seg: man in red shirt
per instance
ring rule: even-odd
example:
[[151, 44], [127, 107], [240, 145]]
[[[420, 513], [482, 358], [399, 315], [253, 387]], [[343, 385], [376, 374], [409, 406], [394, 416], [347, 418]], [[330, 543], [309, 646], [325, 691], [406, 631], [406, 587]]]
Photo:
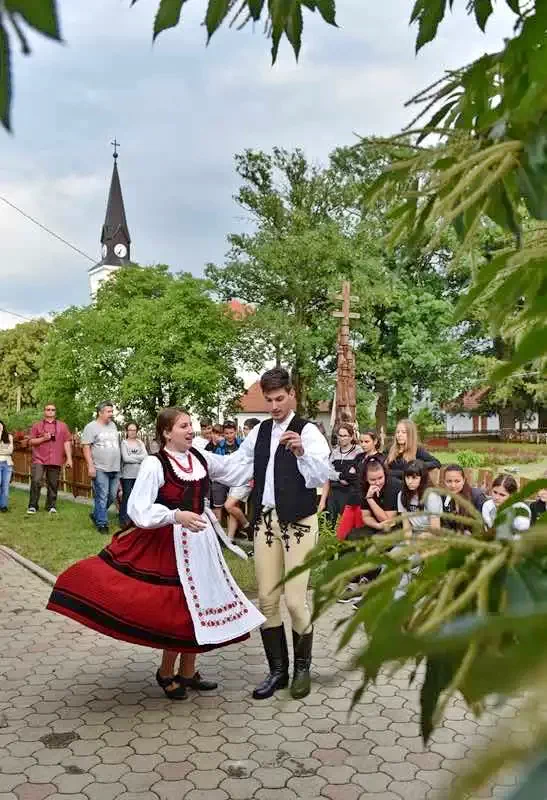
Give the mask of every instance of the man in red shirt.
[[56, 419], [56, 406], [49, 402], [44, 409], [44, 416], [42, 420], [33, 424], [30, 433], [29, 443], [32, 449], [31, 481], [28, 514], [33, 514], [38, 511], [42, 480], [45, 474], [47, 489], [46, 510], [50, 513], [56, 513], [56, 505], [60, 472], [61, 468], [66, 461], [67, 468], [72, 468], [72, 441], [70, 431], [65, 423]]

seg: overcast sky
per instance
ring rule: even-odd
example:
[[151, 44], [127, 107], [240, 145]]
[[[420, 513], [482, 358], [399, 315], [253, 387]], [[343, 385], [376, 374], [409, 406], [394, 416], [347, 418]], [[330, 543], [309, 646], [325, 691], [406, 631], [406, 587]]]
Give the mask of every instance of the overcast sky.
[[[207, 49], [201, 19], [206, 0], [190, 0], [184, 7], [184, 25], [163, 34], [151, 47], [152, 19], [159, 0], [141, 0], [130, 10], [128, 0], [97, 0], [83, 4], [60, 0], [64, 46], [34, 37], [32, 56], [15, 58], [14, 137], [0, 132], [0, 194], [99, 261], [99, 241], [112, 165], [110, 141], [115, 136], [121, 143], [119, 166], [131, 236], [133, 259], [141, 264], [162, 263], [199, 275], [208, 261], [222, 262], [228, 234], [246, 224], [232, 198], [237, 186], [232, 155], [247, 148], [302, 147], [310, 159], [323, 163], [333, 147], [354, 142], [356, 133], [385, 135], [397, 132], [410, 118], [403, 101], [439, 76], [444, 68], [458, 66], [497, 46], [510, 29], [511, 17], [503, 4], [484, 37], [463, 12], [464, 0], [454, 4], [461, 9], [442, 26], [440, 39], [414, 57], [415, 31], [407, 26], [411, 0], [338, 0], [338, 30], [321, 23], [314, 15], [305, 14], [304, 44], [298, 66], [285, 42], [276, 67], [270, 67], [269, 45], [259, 29], [218, 31]], [[29, 316], [88, 302], [87, 270], [91, 263], [52, 238], [0, 201], [0, 307]], [[0, 328], [14, 324], [19, 320], [0, 311]]]

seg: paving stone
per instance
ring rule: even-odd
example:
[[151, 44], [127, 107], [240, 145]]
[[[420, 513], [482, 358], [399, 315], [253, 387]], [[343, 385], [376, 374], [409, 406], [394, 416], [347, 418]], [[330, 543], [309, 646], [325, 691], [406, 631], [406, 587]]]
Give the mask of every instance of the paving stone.
[[[138, 734], [134, 731], [131, 730], [127, 731], [110, 731], [110, 730], [101, 737], [107, 746], [117, 747], [118, 746], [127, 746], [134, 740], [138, 739]], [[131, 745], [133, 749], [135, 749], [133, 745]]]
[[189, 797], [193, 790], [194, 789], [193, 784], [185, 780], [163, 781], [163, 780], [154, 784], [153, 789], [154, 796], [160, 798], [160, 800], [180, 800], [183, 798]]
[[[202, 790], [194, 789], [185, 796], [185, 800], [228, 800], [229, 796], [226, 791], [221, 789], [209, 790]], [[180, 794], [177, 799], [173, 798], [173, 800], [179, 800]]]
[[52, 784], [46, 783], [42, 784], [29, 782], [16, 787], [14, 793], [18, 800], [44, 800], [44, 799], [57, 791], [56, 786]]
[[433, 770], [439, 768], [443, 759], [439, 754], [431, 752], [425, 752], [421, 753], [411, 753], [407, 755], [407, 760], [416, 765], [419, 769], [428, 770]]
[[399, 781], [411, 780], [415, 777], [418, 770], [417, 766], [408, 761], [400, 762], [395, 763], [391, 762], [384, 762], [382, 765], [382, 770], [395, 779]]
[[325, 779], [318, 776], [313, 777], [293, 777], [288, 780], [287, 787], [293, 790], [301, 798], [310, 798], [320, 796], [321, 790], [327, 783]]
[[356, 770], [349, 766], [337, 765], [335, 766], [324, 766], [318, 769], [318, 775], [319, 775], [327, 780], [329, 784], [348, 784]]
[[127, 790], [133, 792], [142, 792], [148, 790], [158, 782], [162, 780], [162, 776], [155, 771], [148, 772], [127, 772], [120, 780]]
[[390, 791], [399, 794], [407, 800], [424, 800], [431, 788], [430, 786], [422, 781], [416, 780], [402, 782], [394, 781], [389, 785]]
[[297, 794], [293, 791], [284, 787], [283, 789], [259, 789], [255, 795], [256, 800], [298, 800]]
[[125, 763], [128, 764], [133, 772], [146, 773], [153, 771], [159, 764], [163, 763], [164, 760], [160, 754], [148, 754], [146, 755], [132, 755], [125, 759]]
[[23, 772], [30, 767], [37, 764], [36, 759], [30, 756], [24, 756], [20, 757], [12, 756], [6, 756], [8, 757], [3, 757], [1, 762], [2, 772], [8, 774], [17, 774]]
[[240, 778], [229, 777], [221, 783], [220, 788], [226, 792], [231, 800], [248, 800], [253, 797], [255, 792], [261, 788], [261, 784], [254, 777]]
[[214, 752], [218, 750], [220, 746], [226, 742], [226, 738], [219, 736], [214, 736], [206, 737], [196, 736], [192, 738], [192, 745], [194, 749], [203, 752]]
[[325, 749], [333, 748], [337, 747], [342, 740], [343, 737], [339, 734], [333, 733], [315, 733], [313, 732], [308, 735], [308, 740], [315, 743], [318, 748]]
[[278, 725], [277, 734], [282, 739], [290, 742], [295, 741], [305, 741], [313, 731], [308, 727], [303, 725], [296, 727], [283, 727]]
[[253, 777], [261, 783], [264, 788], [268, 788], [275, 789], [284, 787], [289, 779], [293, 777], [291, 772], [287, 768], [276, 766], [269, 767], [263, 766], [253, 772]]
[[328, 785], [322, 788], [321, 794], [331, 800], [358, 800], [362, 795], [362, 790], [360, 787], [347, 785], [338, 785]]
[[86, 786], [83, 792], [90, 800], [113, 800], [127, 791], [126, 786], [121, 783], [100, 783], [96, 782]]
[[434, 770], [422, 770], [417, 773], [415, 777], [433, 788], [439, 788], [448, 787], [455, 778], [451, 772], [440, 769]]
[[282, 737], [277, 734], [270, 734], [266, 735], [258, 734], [254, 734], [249, 741], [259, 749], [277, 749], [283, 744], [284, 740]]
[[90, 773], [94, 775], [97, 782], [112, 783], [119, 782], [120, 778], [130, 770], [130, 767], [126, 764], [106, 764], [102, 763], [90, 769]]
[[57, 776], [51, 781], [56, 786], [59, 793], [68, 795], [72, 794], [81, 793], [85, 787], [94, 782], [95, 778], [91, 773], [76, 774], [65, 773]]
[[189, 745], [183, 745], [177, 746], [165, 745], [157, 752], [166, 762], [178, 762], [185, 761], [190, 754], [194, 752], [194, 748]]
[[194, 763], [186, 762], [176, 763], [168, 762], [159, 765], [156, 768], [155, 773], [159, 774], [161, 778], [168, 781], [172, 780], [176, 781], [185, 778], [187, 774], [195, 768]]
[[370, 772], [371, 773], [363, 774], [357, 773], [353, 775], [351, 781], [360, 786], [368, 792], [373, 793], [381, 792], [387, 789], [388, 785], [392, 782], [392, 777], [382, 772], [378, 772], [374, 773]]
[[[118, 796], [117, 800], [158, 800], [158, 795], [150, 791], [146, 792], [140, 793], [129, 792], [125, 792]], [[181, 796], [179, 794], [179, 800]], [[66, 800], [66, 798], [62, 799]]]
[[[60, 765], [36, 765], [28, 768], [25, 772], [28, 779], [31, 783], [51, 783], [56, 776], [64, 772], [64, 768]], [[5, 768], [3, 764], [1, 768]]]
[[220, 747], [220, 751], [226, 754], [230, 758], [235, 760], [248, 758], [249, 756], [257, 751], [257, 746], [251, 743], [239, 743], [227, 742]]
[[337, 765], [344, 764], [348, 758], [348, 752], [337, 747], [337, 749], [317, 749], [312, 752], [312, 757], [325, 765]]
[[187, 779], [198, 789], [216, 789], [222, 781], [227, 777], [224, 771], [217, 769], [205, 769], [203, 770], [194, 770], [188, 773]]

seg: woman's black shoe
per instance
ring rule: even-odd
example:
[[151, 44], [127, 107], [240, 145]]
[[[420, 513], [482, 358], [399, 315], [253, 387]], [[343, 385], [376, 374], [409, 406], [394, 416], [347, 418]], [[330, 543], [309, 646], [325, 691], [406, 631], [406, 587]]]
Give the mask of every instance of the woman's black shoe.
[[219, 687], [217, 682], [202, 680], [200, 673], [196, 672], [192, 678], [186, 678], [182, 676], [177, 676], [182, 686], [188, 688], [200, 691], [211, 691]]
[[[187, 698], [187, 694], [185, 686], [181, 684], [178, 676], [161, 677], [159, 670], [156, 673], [156, 680], [158, 684], [163, 690], [167, 697], [172, 700], [183, 700]], [[172, 684], [176, 684], [176, 688], [171, 689], [169, 688]]]

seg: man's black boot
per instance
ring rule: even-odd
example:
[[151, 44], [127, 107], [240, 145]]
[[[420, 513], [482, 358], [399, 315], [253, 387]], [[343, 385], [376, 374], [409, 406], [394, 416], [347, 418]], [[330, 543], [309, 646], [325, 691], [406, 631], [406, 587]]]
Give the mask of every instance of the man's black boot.
[[312, 653], [313, 637], [313, 629], [309, 633], [300, 635], [293, 630], [294, 672], [290, 690], [291, 696], [295, 699], [301, 699], [305, 697], [310, 693], [311, 685], [311, 678], [310, 673]]
[[261, 635], [270, 671], [268, 675], [253, 692], [253, 699], [266, 699], [270, 697], [279, 689], [286, 688], [289, 683], [289, 662], [288, 649], [284, 626], [282, 625], [278, 627], [261, 629]]

